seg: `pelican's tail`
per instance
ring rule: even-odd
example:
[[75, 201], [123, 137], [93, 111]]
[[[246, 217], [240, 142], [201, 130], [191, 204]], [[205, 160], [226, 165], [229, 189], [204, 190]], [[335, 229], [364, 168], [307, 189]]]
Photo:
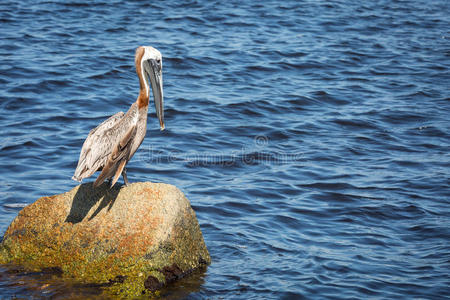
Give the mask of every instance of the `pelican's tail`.
[[78, 165], [72, 177], [72, 179], [78, 182], [81, 182], [83, 179], [88, 177], [92, 175], [95, 171], [89, 170], [87, 168], [85, 168], [84, 161]]
[[72, 175], [72, 180], [79, 182], [82, 182], [82, 178], [77, 177], [74, 175], [73, 177]]

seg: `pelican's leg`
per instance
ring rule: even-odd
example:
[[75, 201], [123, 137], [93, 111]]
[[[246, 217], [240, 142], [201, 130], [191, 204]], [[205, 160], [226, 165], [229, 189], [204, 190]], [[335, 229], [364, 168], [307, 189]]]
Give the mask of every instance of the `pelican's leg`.
[[122, 172], [122, 174], [124, 181], [125, 185], [127, 186], [129, 185], [129, 181], [128, 181], [126, 172], [126, 168], [124, 168]]

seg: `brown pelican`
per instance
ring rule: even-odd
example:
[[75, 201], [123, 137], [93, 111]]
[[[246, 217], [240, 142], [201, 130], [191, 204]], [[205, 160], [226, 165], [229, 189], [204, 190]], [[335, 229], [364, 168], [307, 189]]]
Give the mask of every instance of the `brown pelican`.
[[125, 184], [128, 185], [128, 181], [125, 166], [140, 146], [146, 134], [147, 117], [149, 100], [149, 81], [152, 88], [156, 111], [157, 116], [159, 120], [161, 130], [164, 130], [163, 99], [162, 74], [162, 57], [160, 52], [155, 48], [148, 46], [142, 46], [136, 49], [135, 60], [135, 65], [140, 85], [140, 90], [136, 102], [134, 102], [126, 113], [120, 112], [115, 114], [90, 131], [82, 147], [77, 167], [74, 174], [73, 179], [80, 182], [85, 178], [89, 177], [97, 171], [102, 171], [94, 183], [94, 187], [99, 186], [106, 179], [111, 179], [111, 187], [115, 184], [121, 173], [123, 177]]

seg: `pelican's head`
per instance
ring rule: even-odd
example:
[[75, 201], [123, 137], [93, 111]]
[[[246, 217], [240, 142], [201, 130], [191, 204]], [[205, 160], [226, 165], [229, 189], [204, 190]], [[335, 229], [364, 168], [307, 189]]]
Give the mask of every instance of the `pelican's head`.
[[136, 51], [136, 57], [138, 60], [140, 56], [140, 62], [136, 61], [139, 63], [142, 74], [141, 75], [144, 82], [147, 97], [149, 97], [149, 81], [152, 88], [156, 111], [157, 116], [159, 120], [161, 130], [165, 129], [164, 121], [163, 102], [163, 91], [162, 68], [162, 56], [160, 52], [156, 49], [150, 46], [140, 46]]

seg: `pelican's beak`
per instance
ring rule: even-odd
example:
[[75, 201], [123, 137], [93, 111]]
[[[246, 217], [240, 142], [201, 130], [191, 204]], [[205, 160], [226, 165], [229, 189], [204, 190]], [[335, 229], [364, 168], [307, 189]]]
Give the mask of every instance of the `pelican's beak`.
[[162, 72], [161, 61], [157, 61], [153, 59], [148, 60], [150, 69], [148, 73], [149, 76], [154, 98], [156, 113], [160, 123], [160, 130], [164, 130], [165, 127], [164, 122], [164, 112], [163, 107], [164, 103], [163, 98]]

